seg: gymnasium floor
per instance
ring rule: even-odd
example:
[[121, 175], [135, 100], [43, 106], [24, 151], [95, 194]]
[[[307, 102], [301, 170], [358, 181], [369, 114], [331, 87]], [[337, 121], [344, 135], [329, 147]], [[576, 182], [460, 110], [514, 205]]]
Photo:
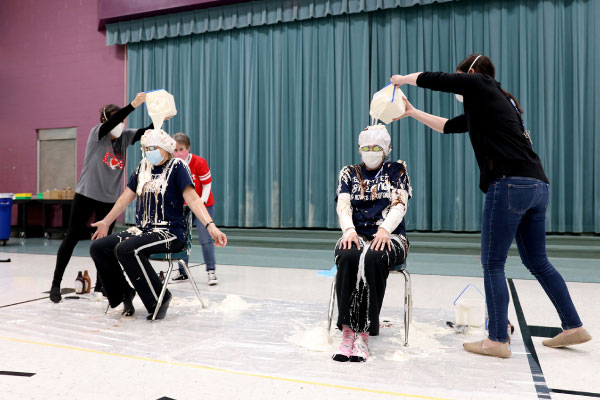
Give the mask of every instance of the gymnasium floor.
[[[484, 338], [482, 329], [472, 329], [465, 334], [457, 334], [445, 324], [454, 320], [453, 300], [469, 282], [483, 288], [478, 257], [474, 255], [415, 253], [409, 256], [414, 305], [408, 348], [403, 346], [403, 276], [391, 274], [381, 317], [389, 322], [370, 343], [371, 354], [368, 363], [336, 363], [329, 358], [339, 343], [340, 333], [331, 329], [332, 342], [326, 332], [326, 318], [333, 263], [331, 251], [317, 250], [232, 247], [217, 250], [219, 285], [208, 288], [203, 265], [192, 269], [207, 307], [202, 310], [188, 282], [169, 285], [174, 297], [165, 320], [151, 323], [145, 319], [146, 312], [138, 298], [134, 301], [136, 316], [122, 319], [120, 307], [105, 314], [106, 300], [94, 301], [84, 296], [52, 304], [47, 298], [59, 240], [11, 239], [7, 247], [0, 247], [0, 260], [11, 258], [0, 265], [0, 399], [8, 399], [212, 399], [380, 399], [391, 398], [420, 399], [585, 399], [600, 397], [600, 342], [597, 338], [600, 331], [600, 265], [597, 258], [550, 258], [566, 279], [581, 318], [595, 340], [571, 349], [548, 349], [540, 341], [560, 326], [556, 312], [538, 284], [533, 281], [517, 257], [511, 256], [506, 267], [512, 301], [508, 313], [516, 329], [512, 339], [513, 358], [504, 360], [473, 355], [462, 350], [462, 343]], [[89, 241], [79, 243], [65, 274], [63, 289], [71, 288], [78, 270], [88, 269], [95, 280], [95, 270], [87, 252]], [[201, 262], [200, 248], [196, 245], [191, 262]], [[156, 269], [166, 270], [166, 263], [155, 262]]]

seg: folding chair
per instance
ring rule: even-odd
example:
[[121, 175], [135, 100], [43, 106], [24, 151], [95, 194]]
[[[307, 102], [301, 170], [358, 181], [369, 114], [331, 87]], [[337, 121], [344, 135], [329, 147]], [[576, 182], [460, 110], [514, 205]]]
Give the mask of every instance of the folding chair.
[[[404, 276], [405, 282], [404, 309], [404, 325], [405, 337], [404, 346], [408, 346], [408, 341], [410, 322], [412, 319], [412, 292], [410, 275], [406, 269], [407, 264], [406, 261], [404, 263], [393, 268], [389, 273], [400, 273]], [[328, 332], [330, 332], [335, 307], [336, 293], [336, 280], [337, 272], [333, 277], [333, 281], [331, 287], [328, 311]]]
[[[154, 254], [149, 257], [150, 260], [160, 261], [164, 261], [168, 262], [168, 268], [166, 276], [164, 280], [155, 310], [153, 314], [152, 321], [155, 320], [158, 310], [162, 304], [167, 288], [170, 277], [174, 266], [173, 261], [176, 260], [184, 269], [197, 297], [201, 304], [202, 308], [206, 307], [191, 273], [189, 267], [181, 258], [189, 257], [192, 245], [192, 212], [186, 207], [185, 213], [186, 235], [186, 243], [185, 247], [182, 251], [175, 253], [162, 253]], [[106, 314], [110, 308], [110, 304], [108, 304], [104, 314]]]
[[186, 230], [186, 244], [184, 249], [177, 253], [168, 253], [154, 254], [150, 256], [150, 259], [160, 261], [167, 261], [169, 266], [163, 284], [154, 313], [153, 312], [152, 321], [154, 321], [158, 311], [163, 301], [174, 265], [173, 261], [177, 259], [177, 263], [183, 267], [186, 273], [196, 295], [203, 309], [206, 308], [188, 265], [183, 260], [183, 258], [189, 257], [192, 245], [192, 211], [186, 206], [185, 214]]

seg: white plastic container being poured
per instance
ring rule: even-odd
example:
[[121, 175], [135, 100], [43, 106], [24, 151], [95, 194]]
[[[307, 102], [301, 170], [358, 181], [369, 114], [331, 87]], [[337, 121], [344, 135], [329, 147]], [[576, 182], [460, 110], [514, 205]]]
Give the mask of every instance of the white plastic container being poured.
[[484, 325], [486, 317], [486, 306], [485, 295], [474, 285], [468, 284], [454, 301], [455, 315], [455, 325], [457, 326], [464, 325], [472, 327], [481, 327]]
[[177, 114], [177, 111], [175, 105], [174, 96], [163, 89], [146, 92], [146, 104], [148, 113], [153, 123], [155, 129], [161, 129], [164, 120]]
[[370, 115], [375, 121], [379, 120], [386, 124], [390, 123], [395, 119], [401, 117], [405, 112], [405, 104], [403, 98], [405, 96], [401, 89], [390, 83], [382, 89], [373, 95], [370, 105]]

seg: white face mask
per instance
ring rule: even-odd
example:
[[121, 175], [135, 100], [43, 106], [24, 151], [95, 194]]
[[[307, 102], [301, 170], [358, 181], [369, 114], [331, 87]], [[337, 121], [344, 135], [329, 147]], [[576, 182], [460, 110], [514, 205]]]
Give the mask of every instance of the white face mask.
[[372, 169], [377, 167], [381, 165], [383, 161], [384, 157], [384, 155], [383, 151], [376, 152], [374, 151], [370, 151], [366, 152], [361, 152], [362, 161], [364, 162], [367, 167]]
[[464, 100], [463, 95], [457, 94], [455, 94], [456, 100], [460, 102], [461, 103], [463, 103]]
[[149, 162], [153, 165], [157, 165], [161, 163], [163, 159], [163, 157], [159, 149], [158, 149], [150, 151], [146, 151], [145, 156], [148, 161]]
[[110, 134], [116, 139], [120, 137], [124, 128], [124, 124], [123, 123], [119, 123], [116, 127], [111, 130]]

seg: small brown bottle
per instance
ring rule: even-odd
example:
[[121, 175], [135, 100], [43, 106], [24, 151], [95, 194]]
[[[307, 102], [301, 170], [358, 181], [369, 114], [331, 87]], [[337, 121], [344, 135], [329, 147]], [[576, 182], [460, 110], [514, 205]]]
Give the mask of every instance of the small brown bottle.
[[88, 270], [84, 270], [83, 278], [84, 278], [86, 284], [85, 285], [84, 293], [90, 293], [91, 289], [91, 278], [88, 273]]
[[75, 293], [78, 294], [83, 294], [85, 289], [85, 279], [83, 278], [82, 271], [80, 271], [79, 270], [78, 275], [75, 281]]

